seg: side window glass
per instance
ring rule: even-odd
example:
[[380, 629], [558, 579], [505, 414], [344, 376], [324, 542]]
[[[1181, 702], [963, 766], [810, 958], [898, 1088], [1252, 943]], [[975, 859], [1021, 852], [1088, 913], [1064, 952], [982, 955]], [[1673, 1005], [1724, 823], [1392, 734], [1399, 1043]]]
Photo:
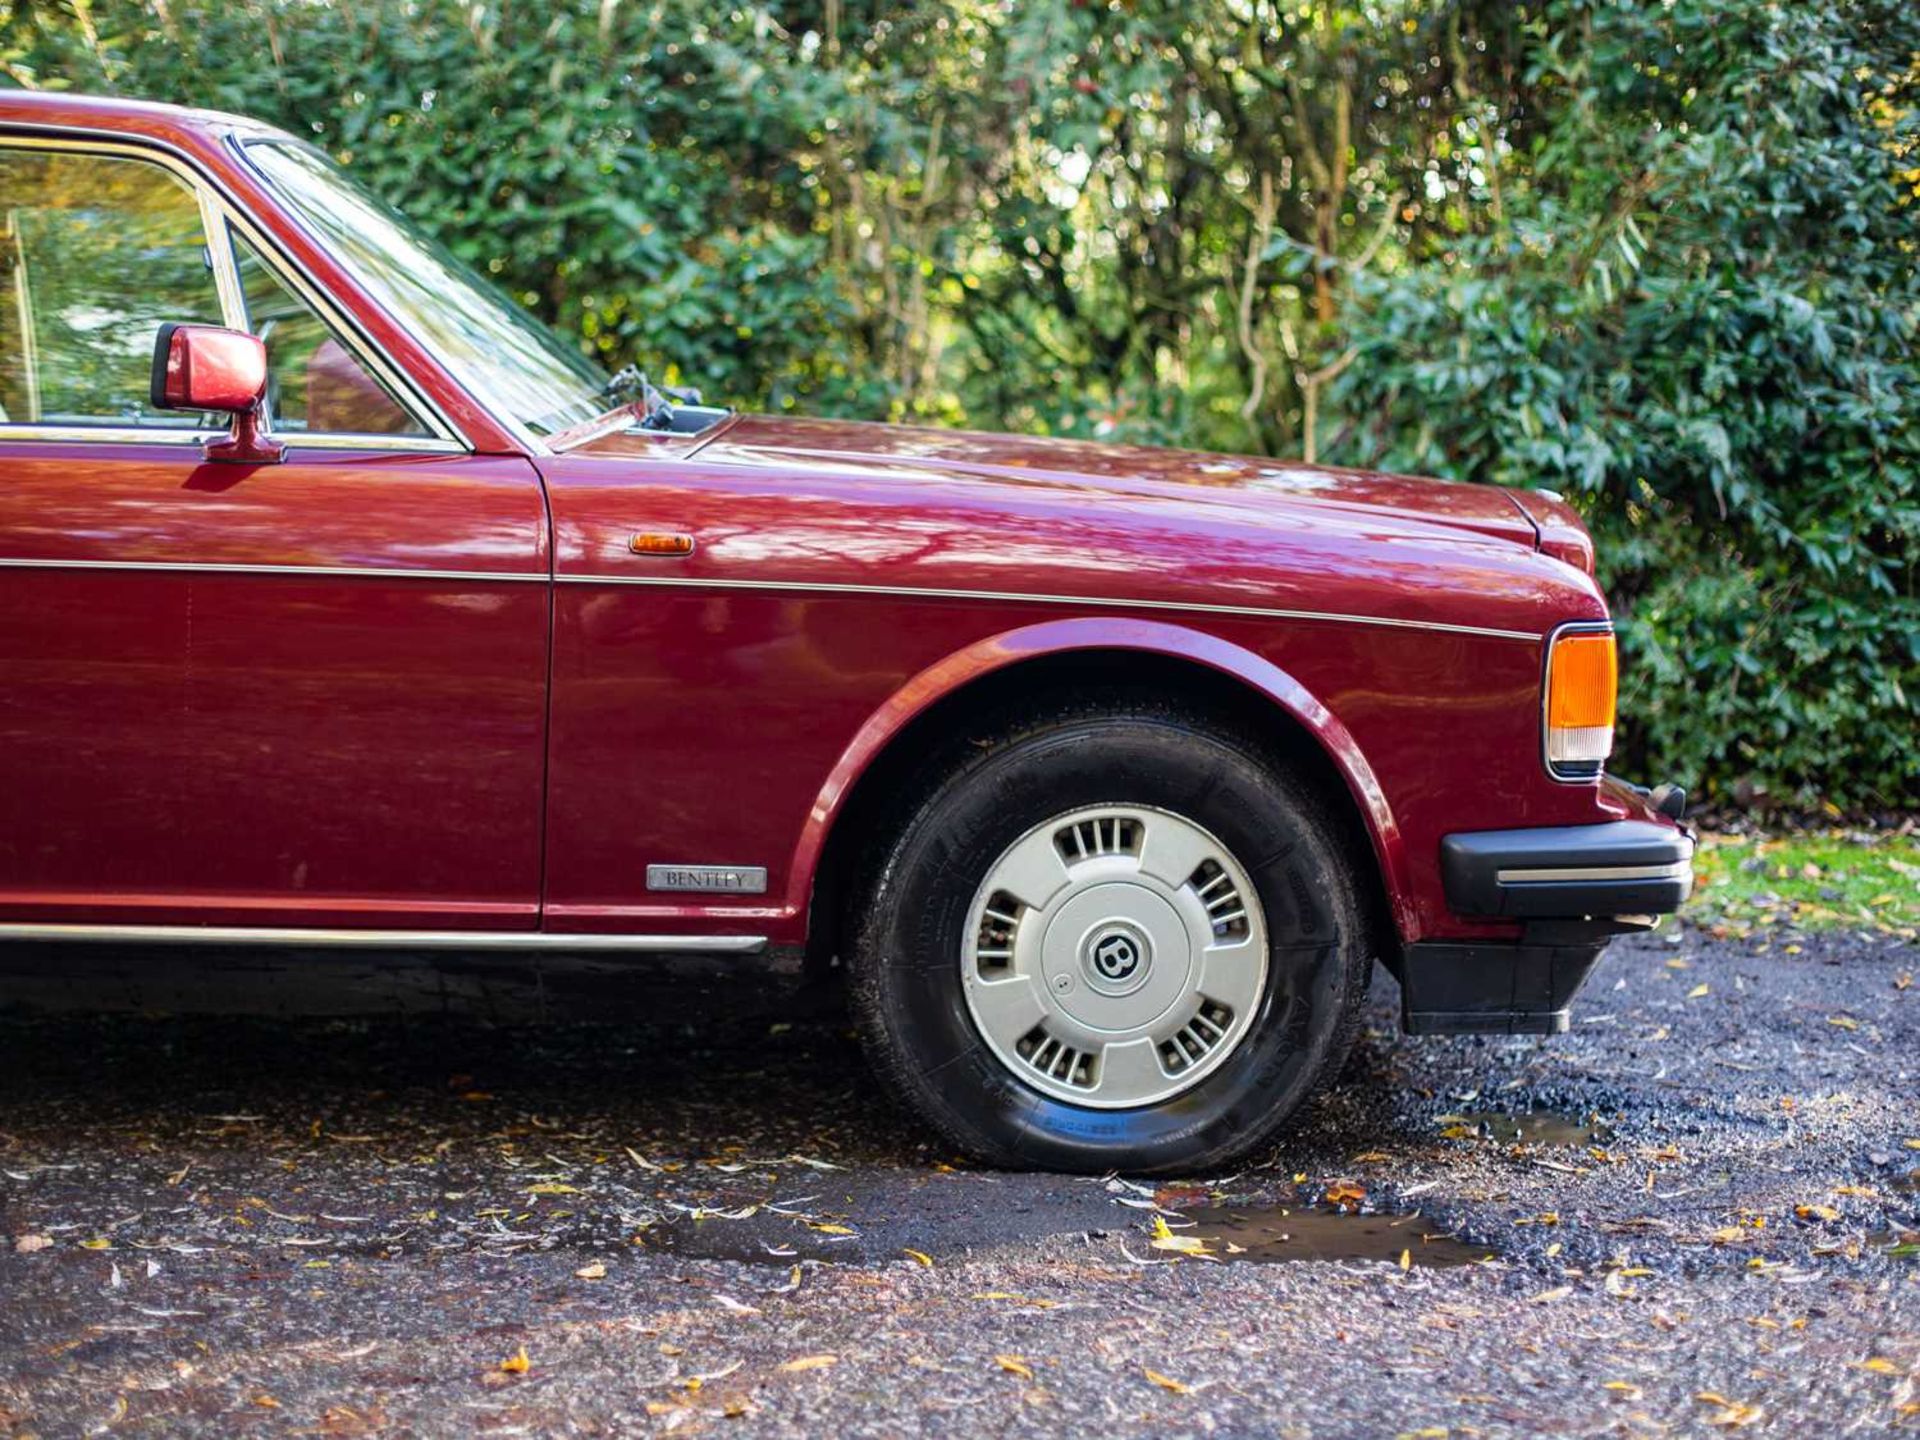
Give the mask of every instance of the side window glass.
[[276, 432], [424, 436], [432, 433], [407, 412], [390, 390], [357, 359], [332, 328], [305, 301], [284, 285], [245, 238], [236, 233], [231, 237], [250, 328], [265, 344], [268, 358], [268, 404], [271, 429]]
[[222, 324], [223, 319], [197, 195], [164, 166], [128, 157], [0, 147], [0, 422], [57, 426], [202, 428], [208, 418], [153, 409], [149, 397], [151, 355], [158, 327], [168, 321]]

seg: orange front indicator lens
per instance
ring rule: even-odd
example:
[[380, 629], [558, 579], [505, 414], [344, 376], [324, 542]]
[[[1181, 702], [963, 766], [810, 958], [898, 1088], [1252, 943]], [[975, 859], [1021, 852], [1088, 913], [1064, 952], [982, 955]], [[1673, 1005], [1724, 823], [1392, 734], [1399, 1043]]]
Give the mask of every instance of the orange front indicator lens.
[[1553, 641], [1547, 667], [1545, 711], [1547, 768], [1560, 779], [1589, 779], [1599, 775], [1611, 749], [1617, 694], [1617, 663], [1615, 639], [1611, 633], [1574, 632], [1562, 634]]

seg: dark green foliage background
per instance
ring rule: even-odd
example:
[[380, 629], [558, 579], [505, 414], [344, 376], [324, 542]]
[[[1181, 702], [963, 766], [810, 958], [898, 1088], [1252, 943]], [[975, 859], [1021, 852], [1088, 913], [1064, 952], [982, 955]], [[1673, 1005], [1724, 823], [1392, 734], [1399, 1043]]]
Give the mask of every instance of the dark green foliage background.
[[1691, 781], [1716, 799], [1867, 808], [1920, 805], [1914, 698], [1920, 691], [1920, 425], [1920, 8], [1905, 0], [1295, 4], [1066, 0], [970, 3], [453, 3], [449, 0], [35, 0], [0, 9], [0, 83], [111, 92], [253, 113], [314, 138], [611, 366], [631, 360], [751, 406], [1251, 450], [1561, 490], [1590, 518], [1626, 644], [1624, 770]]

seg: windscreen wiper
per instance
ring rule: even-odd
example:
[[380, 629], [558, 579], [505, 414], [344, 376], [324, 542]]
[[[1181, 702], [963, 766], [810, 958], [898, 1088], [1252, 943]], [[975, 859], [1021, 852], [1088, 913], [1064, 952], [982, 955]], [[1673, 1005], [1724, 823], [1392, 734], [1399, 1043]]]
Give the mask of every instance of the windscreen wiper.
[[675, 430], [676, 407], [680, 405], [703, 406], [702, 395], [696, 387], [656, 386], [642, 369], [630, 363], [613, 374], [602, 389], [602, 397], [617, 402], [631, 399], [639, 416], [639, 424], [642, 429]]

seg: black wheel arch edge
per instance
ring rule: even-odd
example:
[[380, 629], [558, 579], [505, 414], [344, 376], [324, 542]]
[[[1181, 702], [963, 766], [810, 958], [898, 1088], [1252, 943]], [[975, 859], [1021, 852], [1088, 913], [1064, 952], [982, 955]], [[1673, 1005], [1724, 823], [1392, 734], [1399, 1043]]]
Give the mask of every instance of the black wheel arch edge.
[[1167, 702], [1240, 735], [1315, 791], [1341, 826], [1341, 843], [1353, 864], [1372, 953], [1393, 966], [1400, 948], [1384, 877], [1363, 814], [1334, 761], [1311, 731], [1269, 696], [1239, 678], [1208, 665], [1159, 652], [1125, 649], [1087, 649], [1039, 655], [1004, 666], [956, 687], [901, 727], [859, 776], [830, 829], [816, 870], [809, 909], [806, 967], [816, 975], [831, 969], [851, 933], [848, 906], [856, 898], [864, 861], [878, 837], [890, 836], [921, 798], [911, 790], [929, 756], [971, 732], [989, 735], [1017, 721], [1021, 715], [1099, 694], [1145, 697]]

